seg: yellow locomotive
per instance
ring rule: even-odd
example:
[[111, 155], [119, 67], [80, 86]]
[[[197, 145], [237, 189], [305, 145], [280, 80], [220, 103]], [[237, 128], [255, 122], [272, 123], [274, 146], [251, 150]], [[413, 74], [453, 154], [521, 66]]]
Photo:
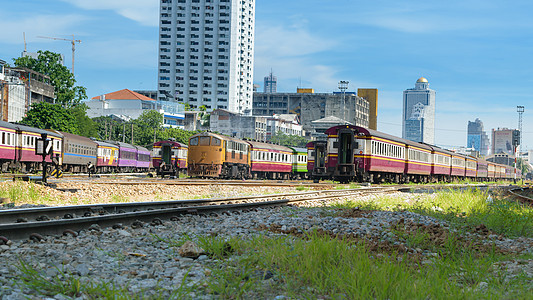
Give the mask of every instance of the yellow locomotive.
[[188, 156], [188, 174], [190, 177], [213, 178], [250, 178], [250, 148], [249, 144], [242, 140], [209, 132], [203, 132], [190, 137], [189, 141]]

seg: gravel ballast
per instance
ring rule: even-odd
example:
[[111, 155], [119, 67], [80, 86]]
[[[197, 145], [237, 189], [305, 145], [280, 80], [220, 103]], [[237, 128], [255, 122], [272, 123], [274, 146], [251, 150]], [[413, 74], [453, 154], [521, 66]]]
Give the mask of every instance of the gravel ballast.
[[[0, 299], [44, 299], [43, 295], [20, 284], [21, 271], [15, 267], [22, 260], [32, 267], [41, 271], [44, 278], [52, 279], [67, 274], [83, 282], [105, 282], [126, 288], [134, 295], [168, 297], [184, 282], [187, 286], [202, 285], [210, 276], [213, 259], [203, 254], [193, 258], [180, 255], [180, 248], [166, 241], [176, 241], [188, 236], [194, 241], [199, 236], [237, 237], [298, 235], [313, 231], [317, 231], [334, 236], [347, 236], [358, 239], [364, 239], [379, 245], [388, 245], [403, 255], [417, 255], [426, 263], [439, 254], [409, 246], [399, 237], [392, 232], [399, 230], [410, 230], [423, 229], [435, 234], [436, 239], [452, 230], [446, 222], [411, 212], [369, 211], [350, 210], [338, 211], [323, 207], [323, 202], [307, 203], [306, 208], [293, 206], [289, 207], [261, 209], [244, 213], [232, 213], [209, 216], [187, 215], [174, 221], [164, 221], [162, 225], [153, 225], [146, 223], [141, 227], [119, 226], [112, 228], [102, 228], [95, 226], [80, 232], [77, 237], [70, 236], [48, 237], [42, 241], [11, 241], [6, 245], [0, 245], [0, 260], [7, 263], [0, 265]], [[480, 246], [493, 247], [507, 253], [533, 254], [533, 239], [526, 238], [510, 239], [481, 230], [465, 234], [464, 240], [475, 241]], [[260, 187], [237, 191], [235, 187], [216, 187], [217, 191], [209, 190], [213, 198], [241, 194], [256, 194], [294, 191], [294, 188], [284, 188]], [[506, 278], [525, 275], [533, 278], [533, 260], [502, 262], [494, 267], [508, 274]], [[211, 295], [204, 295], [192, 290], [188, 295], [200, 299], [211, 299]], [[70, 299], [63, 294], [47, 296], [51, 299]], [[399, 193], [392, 196], [409, 198], [413, 195]], [[204, 187], [203, 191], [192, 191], [200, 194], [213, 187]], [[78, 299], [88, 299], [87, 295], [80, 294]], [[274, 294], [279, 299], [284, 299], [282, 294]], [[376, 196], [364, 196], [368, 201]], [[349, 198], [335, 201], [354, 200]]]

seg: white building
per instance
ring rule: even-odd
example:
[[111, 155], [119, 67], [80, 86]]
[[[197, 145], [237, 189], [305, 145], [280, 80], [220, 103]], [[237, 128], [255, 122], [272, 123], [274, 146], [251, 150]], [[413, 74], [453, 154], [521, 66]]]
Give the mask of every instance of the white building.
[[253, 71], [255, 0], [162, 0], [160, 9], [158, 92], [158, 100], [168, 100], [169, 98], [181, 103], [188, 103], [193, 109], [205, 105], [209, 111], [216, 109], [227, 109], [233, 112], [251, 115], [253, 92]]
[[304, 134], [302, 127], [299, 123], [298, 115], [294, 114], [284, 114], [280, 115], [274, 115], [271, 117], [267, 117], [267, 123], [266, 140], [270, 141], [272, 137], [280, 132], [285, 133], [283, 134], [290, 135], [303, 136]]
[[137, 119], [143, 112], [151, 110], [155, 110], [161, 113], [164, 119], [164, 127], [183, 128], [184, 120], [184, 109], [182, 104], [171, 106], [169, 101], [162, 101], [157, 104], [155, 100], [128, 89], [118, 91], [95, 97], [90, 100], [85, 102], [89, 108], [86, 113], [90, 118], [114, 115], [124, 120]]
[[436, 92], [429, 88], [429, 84], [426, 78], [422, 77], [417, 80], [414, 89], [408, 89], [403, 92], [403, 108], [402, 131], [402, 138], [417, 142], [423, 142], [429, 144], [435, 144], [435, 98]]
[[222, 109], [215, 109], [210, 116], [210, 131], [217, 132], [226, 135], [242, 139], [251, 139], [259, 141], [265, 141], [266, 137], [267, 118], [260, 116], [247, 116], [235, 113]]

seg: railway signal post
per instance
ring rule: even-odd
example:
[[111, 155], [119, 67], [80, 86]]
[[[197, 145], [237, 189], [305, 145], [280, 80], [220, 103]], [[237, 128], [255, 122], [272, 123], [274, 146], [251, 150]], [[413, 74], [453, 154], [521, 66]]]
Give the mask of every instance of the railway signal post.
[[47, 166], [46, 157], [47, 155], [52, 153], [52, 146], [53, 144], [51, 140], [47, 138], [47, 134], [42, 132], [41, 137], [41, 138], [36, 140], [36, 144], [35, 153], [37, 155], [41, 155], [43, 160], [42, 161], [43, 171], [42, 178], [42, 182], [46, 184], [47, 182]]

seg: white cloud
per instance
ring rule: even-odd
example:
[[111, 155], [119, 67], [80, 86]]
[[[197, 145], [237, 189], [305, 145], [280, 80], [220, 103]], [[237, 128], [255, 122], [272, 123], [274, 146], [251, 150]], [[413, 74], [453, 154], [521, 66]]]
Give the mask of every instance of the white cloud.
[[126, 18], [133, 20], [147, 26], [158, 26], [159, 16], [158, 17], [159, 7], [159, 1], [155, 0], [89, 0], [91, 1], [83, 0], [61, 0], [87, 10], [111, 10]]
[[9, 30], [3, 30], [1, 35], [3, 43], [18, 44], [23, 44], [23, 33], [25, 33], [27, 43], [28, 42], [40, 40], [36, 36], [48, 36], [51, 32], [56, 33], [66, 34], [70, 33], [72, 27], [74, 27], [87, 19], [83, 16], [70, 14], [71, 15], [56, 15], [49, 14], [45, 15], [39, 15], [35, 16], [29, 15], [21, 18], [11, 19], [7, 16], [4, 18], [0, 18], [0, 28], [9, 28]]
[[331, 49], [337, 47], [337, 43], [330, 38], [314, 35], [302, 26], [303, 22], [296, 26], [288, 26], [265, 24], [258, 24], [255, 39], [256, 40], [254, 57], [255, 82], [262, 82], [262, 78], [267, 75], [272, 68], [274, 75], [278, 77], [278, 91], [295, 91], [301, 79], [303, 86], [312, 87], [318, 90], [328, 89], [333, 90], [339, 80], [335, 76], [336, 72], [332, 66], [325, 65], [317, 61], [317, 54]]

